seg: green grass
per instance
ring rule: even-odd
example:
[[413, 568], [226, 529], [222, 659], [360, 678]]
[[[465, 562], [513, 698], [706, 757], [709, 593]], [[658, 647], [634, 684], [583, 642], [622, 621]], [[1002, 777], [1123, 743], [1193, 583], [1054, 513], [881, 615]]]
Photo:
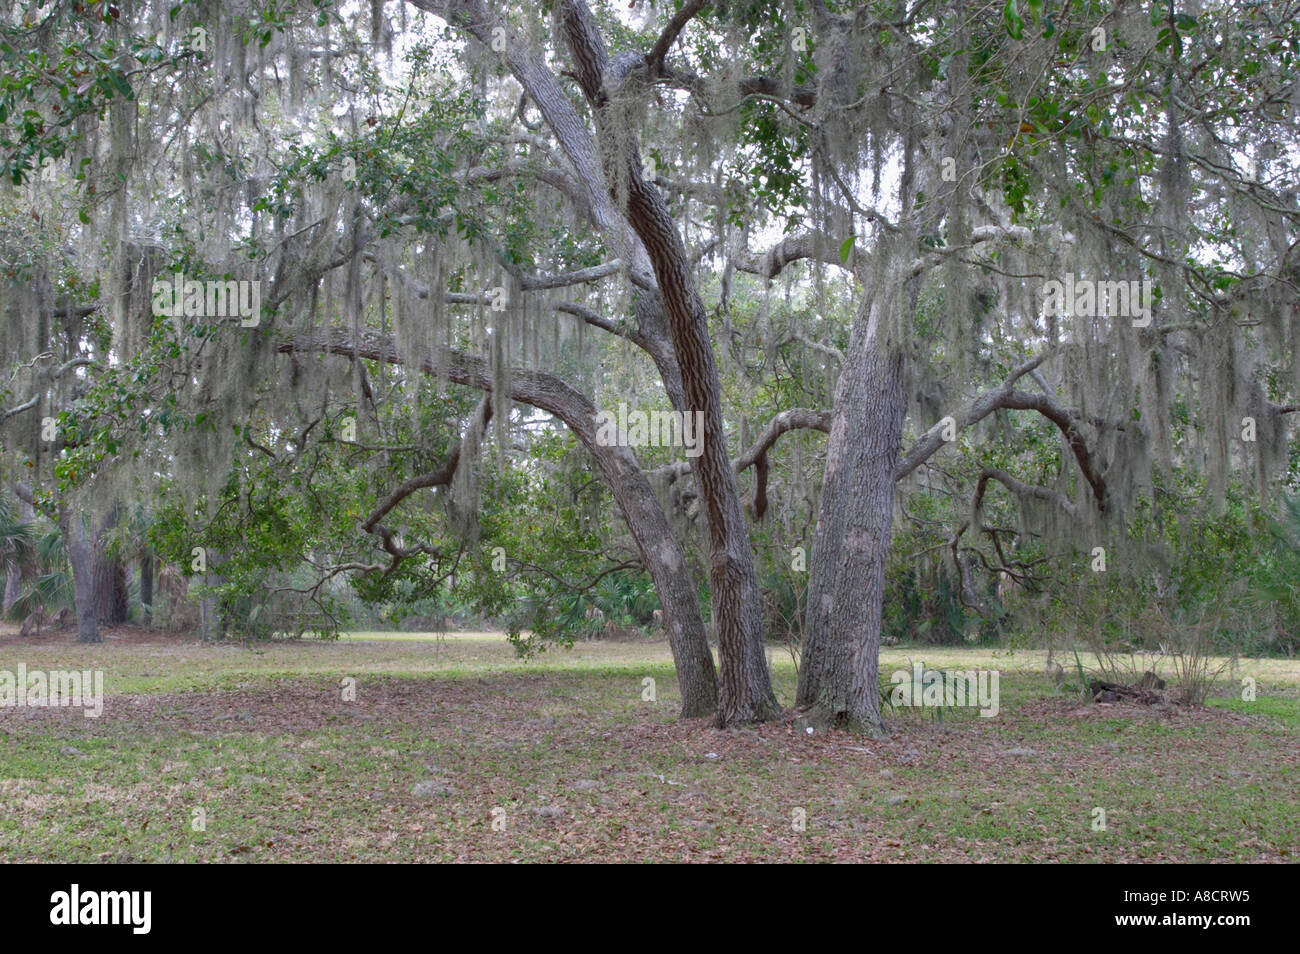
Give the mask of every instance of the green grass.
[[[108, 700], [98, 721], [71, 710], [0, 710], [0, 861], [38, 861], [875, 860], [1288, 861], [1300, 842], [1300, 662], [1245, 659], [1209, 708], [1194, 710], [1091, 705], [1058, 690], [1043, 672], [1043, 653], [963, 649], [886, 649], [882, 675], [921, 660], [929, 667], [1000, 669], [1000, 713], [991, 720], [963, 711], [898, 710], [885, 739], [796, 732], [791, 722], [718, 733], [704, 719], [680, 723], [671, 661], [663, 643], [587, 643], [520, 661], [500, 635], [356, 634], [334, 643], [292, 642], [247, 647], [168, 640], [106, 642], [98, 646], [0, 639], [0, 669], [103, 668]], [[796, 675], [788, 656], [772, 650], [777, 693], [790, 704]], [[1257, 679], [1259, 697], [1243, 703], [1235, 686], [1244, 674]], [[343, 701], [340, 680], [356, 679], [357, 699]], [[657, 699], [642, 700], [642, 679], [656, 679]], [[414, 794], [421, 782], [447, 787], [445, 793]], [[1106, 810], [1106, 830], [1093, 830], [1097, 808]]]

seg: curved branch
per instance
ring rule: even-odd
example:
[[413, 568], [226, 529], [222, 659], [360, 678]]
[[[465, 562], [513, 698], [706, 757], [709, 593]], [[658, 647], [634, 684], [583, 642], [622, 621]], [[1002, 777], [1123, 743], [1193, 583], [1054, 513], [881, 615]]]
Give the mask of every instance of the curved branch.
[[1078, 507], [1065, 495], [1051, 489], [1025, 483], [998, 468], [986, 467], [981, 470], [972, 504], [973, 519], [979, 527], [979, 517], [988, 482], [992, 479], [1001, 483], [1019, 499], [1032, 498], [1055, 503], [1072, 516], [1078, 516]]
[[[1003, 407], [1019, 378], [1034, 371], [1050, 355], [1045, 352], [1014, 368], [1000, 386], [981, 395], [966, 409], [953, 416], [958, 430], [978, 422], [998, 408]], [[945, 444], [942, 435], [945, 428], [944, 422], [940, 421], [928, 430], [899, 462], [895, 474], [895, 481], [900, 480], [911, 473]]]
[[815, 233], [810, 232], [788, 237], [761, 255], [748, 254], [734, 258], [735, 267], [747, 273], [758, 275], [770, 280], [776, 278], [786, 266], [796, 261], [810, 259], [844, 269], [851, 273], [858, 254], [855, 248], [846, 262], [840, 258], [838, 250], [839, 246], [831, 237], [819, 232]]
[[707, 0], [689, 0], [670, 20], [645, 58], [646, 67], [651, 76], [657, 76], [662, 68], [667, 54], [684, 28], [707, 4]]

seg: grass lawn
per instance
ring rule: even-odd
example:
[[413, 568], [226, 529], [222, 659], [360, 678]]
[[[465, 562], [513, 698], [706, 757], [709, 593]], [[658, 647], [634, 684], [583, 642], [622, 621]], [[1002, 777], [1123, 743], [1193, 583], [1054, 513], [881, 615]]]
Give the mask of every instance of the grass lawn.
[[[88, 720], [79, 709], [0, 708], [0, 861], [395, 861], [763, 860], [947, 861], [1294, 861], [1300, 846], [1300, 661], [1243, 660], [1207, 709], [1088, 704], [1055, 691], [1038, 652], [961, 649], [887, 649], [881, 673], [908, 668], [910, 658], [932, 666], [1000, 670], [1000, 712], [992, 719], [964, 711], [897, 710], [886, 739], [797, 731], [792, 721], [729, 732], [714, 731], [706, 720], [676, 721], [677, 691], [666, 643], [588, 642], [522, 662], [498, 634], [354, 634], [335, 643], [210, 644], [123, 629], [100, 646], [78, 646], [65, 634], [0, 638], [0, 670], [103, 669], [107, 696], [102, 717]], [[782, 702], [793, 700], [795, 672], [787, 655], [772, 652]], [[1258, 699], [1243, 703], [1238, 686], [1245, 675], [1257, 680]], [[355, 679], [355, 701], [343, 700], [342, 680]], [[644, 699], [646, 678], [654, 679], [654, 701]]]

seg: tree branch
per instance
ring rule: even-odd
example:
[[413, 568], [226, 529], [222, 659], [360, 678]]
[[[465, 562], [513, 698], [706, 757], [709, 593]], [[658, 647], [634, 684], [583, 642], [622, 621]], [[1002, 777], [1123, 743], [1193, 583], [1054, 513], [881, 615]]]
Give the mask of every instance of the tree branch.
[[670, 20], [645, 58], [645, 63], [650, 76], [655, 77], [659, 75], [668, 52], [686, 25], [707, 5], [707, 0], [689, 0]]

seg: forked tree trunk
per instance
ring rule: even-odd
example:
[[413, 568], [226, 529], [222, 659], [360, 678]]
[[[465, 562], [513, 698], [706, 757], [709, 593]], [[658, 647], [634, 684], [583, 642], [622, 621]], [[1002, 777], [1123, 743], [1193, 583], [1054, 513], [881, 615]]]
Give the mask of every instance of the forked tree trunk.
[[[503, 60], [548, 124], [574, 172], [575, 199], [595, 229], [618, 254], [626, 257], [629, 274], [646, 294], [636, 303], [639, 333], [629, 338], [647, 351], [659, 369], [674, 408], [685, 411], [700, 404], [689, 402], [665, 320], [653, 295], [650, 263], [611, 196], [599, 157], [586, 124], [545, 60], [519, 32], [506, 25], [504, 51], [499, 48], [497, 10], [478, 0], [410, 0], [416, 6], [434, 13], [502, 53]], [[633, 497], [648, 493], [648, 485], [638, 470], [635, 488], [622, 483], [610, 483], [655, 580], [666, 615], [675, 658], [683, 690], [684, 716], [716, 711], [717, 687], [712, 658], [705, 641], [694, 584], [674, 538], [670, 547], [644, 543], [660, 538], [659, 523], [667, 524], [661, 511], [650, 518], [651, 523], [637, 527]], [[741, 688], [723, 689], [728, 700], [720, 714], [720, 721], [749, 721], [745, 713], [772, 713], [776, 712], [759, 635], [755, 578], [752, 620], [748, 623], [753, 641], [740, 652], [741, 663], [724, 665], [724, 681]], [[737, 600], [728, 595], [720, 615], [716, 594], [738, 589], [725, 581], [720, 588], [715, 582], [715, 619], [737, 616], [728, 607]], [[602, 59], [605, 53], [589, 11], [583, 6], [577, 14], [585, 17], [584, 36], [594, 37]], [[735, 573], [730, 558], [721, 560], [723, 576], [745, 576], [743, 568]], [[728, 628], [723, 652], [730, 655], [737, 640]], [[584, 80], [584, 91], [594, 88], [590, 73]], [[699, 694], [688, 691], [687, 685], [701, 686]], [[603, 452], [593, 451], [605, 467]], [[749, 552], [746, 538], [741, 560]], [[516, 398], [543, 408], [528, 398]]]
[[702, 452], [692, 465], [708, 524], [711, 595], [721, 663], [721, 682], [717, 724], [722, 727], [774, 719], [781, 713], [771, 686], [762, 637], [760, 594], [749, 534], [726, 444], [722, 410], [722, 389], [710, 341], [705, 308], [692, 274], [690, 258], [666, 204], [657, 187], [645, 181], [635, 137], [639, 131], [623, 128], [609, 97], [610, 60], [594, 18], [582, 0], [562, 0], [559, 11], [575, 75], [595, 115], [612, 197], [626, 199], [626, 217], [648, 254], [659, 289], [681, 375], [686, 413], [702, 412], [703, 426]]
[[883, 313], [891, 296], [881, 294], [856, 321], [851, 345], [836, 391], [819, 514], [811, 562], [805, 638], [796, 700], [809, 724], [837, 726], [873, 734], [880, 733], [878, 665], [886, 563], [892, 530], [895, 475], [906, 405], [902, 351], [881, 345]]

